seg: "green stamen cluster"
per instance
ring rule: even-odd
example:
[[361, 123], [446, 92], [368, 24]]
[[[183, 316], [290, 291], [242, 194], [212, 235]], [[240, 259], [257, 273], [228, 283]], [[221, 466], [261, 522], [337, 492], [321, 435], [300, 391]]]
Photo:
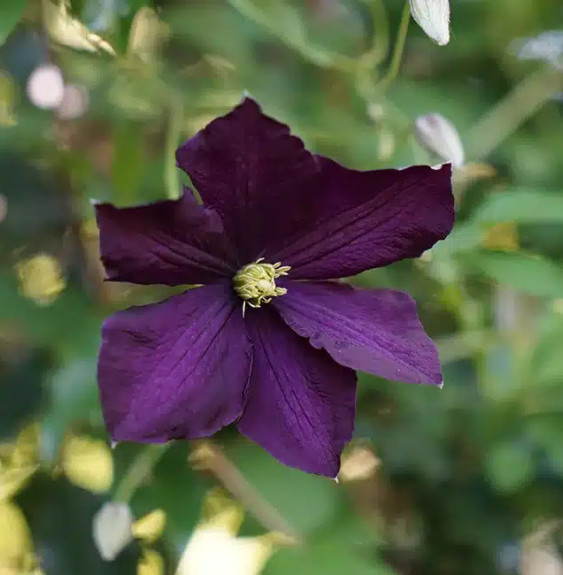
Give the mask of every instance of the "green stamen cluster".
[[242, 267], [236, 274], [233, 279], [233, 286], [235, 291], [243, 301], [243, 316], [246, 304], [254, 308], [258, 308], [263, 304], [270, 303], [273, 297], [280, 296], [287, 293], [287, 288], [276, 287], [275, 279], [286, 275], [291, 268], [288, 266], [281, 266], [281, 261], [274, 264], [262, 263], [264, 258], [260, 258], [255, 262]]

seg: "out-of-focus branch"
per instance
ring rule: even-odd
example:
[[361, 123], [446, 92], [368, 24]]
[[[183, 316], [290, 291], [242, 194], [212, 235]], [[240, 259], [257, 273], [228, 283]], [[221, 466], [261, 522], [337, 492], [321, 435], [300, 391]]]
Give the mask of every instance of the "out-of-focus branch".
[[180, 182], [177, 168], [176, 170], [175, 153], [176, 149], [180, 141], [183, 116], [183, 108], [181, 99], [172, 95], [171, 99], [169, 113], [169, 120], [167, 128], [166, 143], [166, 163], [164, 172], [165, 188], [168, 199], [177, 199], [180, 192]]
[[466, 145], [468, 152], [468, 156], [475, 160], [484, 159], [544, 105], [552, 99], [555, 94], [563, 90], [563, 74], [550, 66], [541, 69], [523, 80], [508, 94], [482, 117], [471, 129], [466, 138]]
[[192, 458], [193, 464], [200, 469], [208, 471], [248, 510], [267, 530], [281, 534], [289, 539], [288, 543], [297, 543], [302, 537], [277, 510], [257, 492], [235, 465], [228, 459], [220, 448], [210, 441], [203, 441], [194, 444], [195, 448]]
[[133, 462], [115, 491], [114, 499], [124, 503], [128, 503], [139, 486], [145, 481], [168, 448], [171, 443], [166, 444], [150, 444], [145, 447]]
[[376, 87], [376, 91], [380, 94], [382, 94], [389, 88], [396, 78], [399, 72], [406, 42], [411, 15], [409, 2], [406, 0], [402, 13], [396, 40], [390, 65], [388, 70]]

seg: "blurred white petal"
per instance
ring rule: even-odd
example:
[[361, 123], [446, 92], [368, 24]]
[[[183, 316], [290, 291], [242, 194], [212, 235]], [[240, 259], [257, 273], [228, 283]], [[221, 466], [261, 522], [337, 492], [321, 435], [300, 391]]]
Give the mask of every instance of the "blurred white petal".
[[104, 504], [94, 517], [93, 522], [93, 537], [97, 548], [102, 558], [107, 561], [113, 561], [119, 554], [133, 539], [132, 529], [133, 523], [133, 517], [128, 505], [121, 503], [110, 502]]
[[64, 93], [64, 80], [61, 70], [55, 65], [48, 64], [37, 67], [28, 78], [26, 91], [29, 99], [36, 107], [48, 110], [58, 108], [63, 101]]
[[510, 45], [509, 49], [519, 60], [530, 60], [543, 61], [552, 65], [557, 69], [563, 70], [563, 30], [551, 30], [543, 32], [535, 37], [520, 38], [513, 41]]
[[193, 534], [182, 557], [176, 575], [222, 575], [226, 573], [230, 575], [259, 575], [272, 552], [272, 545], [268, 538], [238, 538], [231, 534], [228, 529], [217, 527], [199, 527]]

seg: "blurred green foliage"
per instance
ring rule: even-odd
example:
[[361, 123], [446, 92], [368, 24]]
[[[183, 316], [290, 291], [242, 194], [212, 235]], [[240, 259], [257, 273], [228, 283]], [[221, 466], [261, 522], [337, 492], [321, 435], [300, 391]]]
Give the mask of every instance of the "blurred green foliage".
[[[518, 60], [515, 41], [563, 27], [563, 11], [559, 0], [452, 0], [452, 43], [440, 49], [411, 24], [399, 76], [388, 88], [385, 79], [404, 2], [397, 0], [77, 0], [1, 0], [0, 11], [0, 574], [92, 575], [173, 573], [194, 531], [206, 518], [205, 494], [218, 485], [245, 509], [244, 521], [230, 530], [255, 539], [276, 531], [302, 542], [297, 546], [276, 540], [265, 547], [276, 551], [263, 568], [266, 574], [428, 575], [517, 573], [543, 575], [531, 558], [536, 547], [549, 550], [556, 562], [563, 512], [563, 142], [561, 62]], [[212, 446], [178, 443], [166, 448], [119, 445], [110, 453], [98, 403], [95, 372], [101, 320], [115, 309], [163, 298], [169, 291], [104, 284], [90, 198], [128, 205], [177, 195], [181, 179], [174, 166], [174, 150], [181, 141], [239, 101], [245, 89], [260, 101], [267, 112], [289, 123], [311, 149], [359, 169], [436, 162], [413, 138], [412, 123], [418, 115], [437, 111], [455, 123], [465, 145], [469, 163], [454, 174], [458, 216], [453, 235], [420, 259], [364, 274], [355, 280], [365, 286], [407, 289], [417, 300], [423, 322], [439, 346], [446, 378], [443, 391], [361, 378], [356, 439], [345, 456], [340, 485], [286, 468], [227, 429]], [[139, 537], [113, 562], [103, 562], [92, 543], [91, 520], [103, 502], [113, 499], [129, 502], [136, 520], [158, 508], [166, 513], [166, 527], [153, 542]], [[57, 64], [75, 95], [53, 110], [38, 109], [28, 85], [33, 70], [47, 63]]]

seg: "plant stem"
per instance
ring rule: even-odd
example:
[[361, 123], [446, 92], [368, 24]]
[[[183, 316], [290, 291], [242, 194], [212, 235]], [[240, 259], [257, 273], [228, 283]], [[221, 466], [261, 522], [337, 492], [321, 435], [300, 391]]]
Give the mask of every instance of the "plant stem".
[[146, 446], [138, 455], [129, 468], [115, 491], [114, 499], [124, 503], [128, 503], [136, 491], [153, 469], [169, 447], [170, 443], [166, 444], [151, 444]]
[[410, 4], [407, 0], [404, 5], [398, 32], [389, 69], [376, 87], [379, 94], [383, 94], [392, 84], [398, 75], [404, 51], [410, 20]]
[[546, 67], [532, 74], [515, 86], [513, 90], [491, 109], [473, 126], [466, 139], [467, 143], [468, 155], [474, 160], [484, 159], [493, 151], [509, 136], [514, 132], [546, 103], [552, 99], [555, 94], [563, 89], [562, 73], [550, 67]]
[[362, 58], [371, 69], [375, 68], [385, 60], [388, 54], [389, 48], [389, 24], [385, 7], [382, 0], [371, 0], [368, 3], [373, 26], [373, 40], [370, 48], [363, 54]]
[[195, 448], [191, 461], [200, 468], [212, 473], [225, 489], [241, 503], [246, 509], [251, 514], [269, 531], [281, 533], [293, 543], [299, 542], [302, 538], [300, 533], [281, 515], [279, 511], [266, 500], [262, 496], [249, 482], [232, 461], [231, 462], [219, 447], [211, 441], [203, 441], [194, 444]]
[[172, 96], [170, 104], [169, 121], [166, 139], [164, 180], [166, 192], [166, 197], [170, 199], [177, 199], [180, 192], [180, 182], [176, 166], [175, 153], [177, 147], [180, 139], [183, 114], [183, 108], [181, 100], [176, 96]]

